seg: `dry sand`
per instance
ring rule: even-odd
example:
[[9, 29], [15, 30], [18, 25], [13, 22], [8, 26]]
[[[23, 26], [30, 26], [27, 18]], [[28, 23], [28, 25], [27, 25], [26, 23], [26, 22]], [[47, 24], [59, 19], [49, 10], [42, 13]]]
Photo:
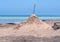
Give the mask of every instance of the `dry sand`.
[[[10, 25], [6, 24], [2, 27], [0, 27], [1, 28], [0, 31], [0, 36], [24, 36], [22, 35], [26, 36], [30, 36], [29, 35], [37, 37], [49, 37], [56, 36], [60, 36], [60, 30], [56, 30], [56, 31], [52, 29], [54, 28], [50, 27], [52, 26], [47, 23], [41, 20], [39, 20], [37, 16], [33, 15], [29, 17], [25, 22], [21, 23], [22, 24], [21, 27], [17, 27], [20, 29], [15, 29], [15, 27], [19, 26], [17, 25]], [[50, 23], [50, 22], [49, 21], [49, 23]], [[5, 26], [5, 27], [4, 28], [4, 26]]]

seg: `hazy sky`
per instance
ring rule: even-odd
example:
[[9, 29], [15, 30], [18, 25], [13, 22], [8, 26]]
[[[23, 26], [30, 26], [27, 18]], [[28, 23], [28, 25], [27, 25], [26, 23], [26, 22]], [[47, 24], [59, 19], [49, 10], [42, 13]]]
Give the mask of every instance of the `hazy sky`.
[[36, 4], [36, 14], [39, 15], [50, 15], [48, 16], [53, 15], [58, 15], [59, 17], [60, 13], [60, 0], [0, 0], [0, 15], [30, 15], [32, 13], [33, 9], [33, 5]]

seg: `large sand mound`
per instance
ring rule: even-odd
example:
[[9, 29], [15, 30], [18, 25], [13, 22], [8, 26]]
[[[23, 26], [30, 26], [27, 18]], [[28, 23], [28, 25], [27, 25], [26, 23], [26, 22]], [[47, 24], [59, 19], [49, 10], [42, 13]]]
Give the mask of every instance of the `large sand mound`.
[[26, 28], [30, 30], [32, 28], [33, 29], [37, 28], [35, 29], [40, 29], [45, 30], [43, 29], [49, 30], [47, 29], [52, 29], [50, 25], [46, 23], [41, 20], [39, 20], [39, 18], [34, 14], [33, 14], [24, 22], [23, 23], [23, 27], [22, 25], [21, 29], [24, 28], [25, 29]]

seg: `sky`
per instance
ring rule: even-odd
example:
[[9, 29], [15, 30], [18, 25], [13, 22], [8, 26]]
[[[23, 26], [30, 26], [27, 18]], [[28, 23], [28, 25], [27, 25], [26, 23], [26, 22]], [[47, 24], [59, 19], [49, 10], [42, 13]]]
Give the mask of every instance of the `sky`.
[[55, 15], [60, 16], [60, 0], [0, 0], [0, 15], [31, 15], [33, 11], [33, 7], [35, 3], [36, 4], [36, 8], [35, 13], [37, 15], [43, 16], [41, 15], [46, 16], [57, 16]]

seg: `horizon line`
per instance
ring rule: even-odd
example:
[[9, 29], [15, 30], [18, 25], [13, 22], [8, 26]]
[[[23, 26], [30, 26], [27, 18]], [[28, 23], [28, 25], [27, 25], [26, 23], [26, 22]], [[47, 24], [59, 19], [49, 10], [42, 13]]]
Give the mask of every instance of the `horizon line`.
[[[0, 17], [28, 17], [32, 15], [30, 15], [0, 15]], [[39, 17], [60, 17], [60, 15], [36, 15]]]

